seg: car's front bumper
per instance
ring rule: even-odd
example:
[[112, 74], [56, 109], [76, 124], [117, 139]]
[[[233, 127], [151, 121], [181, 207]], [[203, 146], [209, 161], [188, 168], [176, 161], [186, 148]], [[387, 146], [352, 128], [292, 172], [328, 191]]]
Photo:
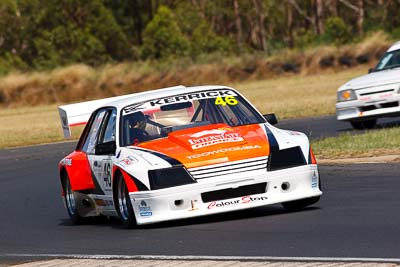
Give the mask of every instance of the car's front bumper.
[[[306, 198], [320, 196], [322, 193], [319, 187], [319, 177], [317, 165], [306, 165], [298, 167], [270, 172], [266, 172], [265, 174], [248, 177], [234, 178], [220, 182], [214, 180], [209, 182], [204, 182], [164, 189], [144, 192], [134, 192], [130, 193], [130, 197], [138, 225], [177, 219], [187, 218], [245, 209], [290, 201]], [[206, 202], [202, 202], [202, 193], [261, 183], [266, 183], [266, 192], [261, 194], [247, 195], [228, 199]], [[282, 189], [283, 183], [286, 183], [287, 190]]]
[[394, 93], [389, 96], [382, 97], [378, 94], [370, 97], [370, 99], [363, 100], [359, 100], [361, 99], [350, 101], [340, 102], [336, 104], [336, 111], [337, 119], [343, 121], [359, 121], [381, 117], [387, 117], [400, 115], [400, 94]]

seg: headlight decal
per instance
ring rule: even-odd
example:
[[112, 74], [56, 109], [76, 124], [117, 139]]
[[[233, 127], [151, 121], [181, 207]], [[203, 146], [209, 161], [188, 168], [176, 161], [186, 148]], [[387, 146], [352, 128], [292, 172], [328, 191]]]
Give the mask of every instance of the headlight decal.
[[149, 170], [148, 175], [149, 175], [149, 179], [151, 190], [154, 190], [166, 188], [183, 185], [194, 183], [196, 182], [186, 169], [182, 166], [176, 166], [169, 168]]
[[305, 165], [307, 164], [306, 160], [302, 151], [300, 147], [296, 146], [297, 147], [293, 147], [272, 152], [271, 153], [268, 160], [268, 163], [267, 167], [268, 171], [280, 170], [281, 169], [290, 168]]

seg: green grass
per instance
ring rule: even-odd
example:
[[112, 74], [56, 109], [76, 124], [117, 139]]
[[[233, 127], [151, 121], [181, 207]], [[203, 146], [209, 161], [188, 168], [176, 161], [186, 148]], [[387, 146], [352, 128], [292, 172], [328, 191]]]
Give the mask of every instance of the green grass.
[[400, 128], [390, 128], [388, 129], [371, 130], [363, 134], [355, 135], [348, 133], [343, 134], [337, 137], [331, 137], [312, 142], [313, 151], [319, 159], [334, 159], [354, 157], [367, 157], [396, 154], [400, 154]]

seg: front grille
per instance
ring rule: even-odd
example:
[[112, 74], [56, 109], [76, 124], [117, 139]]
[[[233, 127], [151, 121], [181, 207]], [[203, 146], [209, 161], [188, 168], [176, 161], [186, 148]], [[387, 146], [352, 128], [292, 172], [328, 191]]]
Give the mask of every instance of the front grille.
[[399, 106], [399, 102], [395, 101], [397, 102], [393, 102], [383, 103], [379, 105], [383, 108], [385, 108], [395, 107]]
[[204, 203], [228, 199], [240, 197], [252, 195], [265, 193], [266, 191], [266, 187], [267, 183], [260, 183], [256, 184], [248, 185], [244, 186], [241, 186], [237, 188], [231, 188], [214, 191], [202, 193], [201, 196], [202, 200]]
[[394, 92], [396, 90], [392, 89], [385, 89], [387, 90], [373, 91], [375, 92], [360, 93], [360, 96], [363, 96], [377, 94], [390, 92]]
[[222, 176], [235, 174], [240, 173], [244, 174], [255, 171], [266, 172], [267, 166], [268, 157], [257, 157], [259, 158], [254, 158], [246, 160], [237, 161], [219, 164], [216, 164], [203, 167], [192, 168], [188, 170], [192, 177], [196, 179], [202, 179]]
[[382, 108], [386, 108], [397, 107], [399, 106], [399, 102], [395, 101], [393, 102], [391, 102], [383, 103], [375, 105], [371, 105], [360, 107], [360, 111], [363, 112], [369, 111]]

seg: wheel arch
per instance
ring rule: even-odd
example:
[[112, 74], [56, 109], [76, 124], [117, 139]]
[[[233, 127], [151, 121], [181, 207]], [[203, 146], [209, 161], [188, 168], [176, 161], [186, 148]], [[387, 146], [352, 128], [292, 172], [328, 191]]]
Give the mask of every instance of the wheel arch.
[[116, 199], [117, 191], [116, 193], [117, 188], [117, 184], [119, 177], [122, 177], [122, 173], [120, 169], [116, 167], [115, 168], [113, 171], [112, 180], [112, 193], [114, 202], [115, 204], [117, 200]]
[[64, 195], [65, 189], [65, 181], [68, 177], [68, 173], [67, 170], [64, 166], [62, 167], [61, 167], [59, 172], [61, 185], [62, 187], [63, 193]]
[[112, 189], [114, 195], [115, 191], [116, 185], [118, 181], [119, 180], [115, 178], [119, 176], [124, 180], [129, 192], [135, 192], [139, 191], [139, 190], [135, 182], [133, 177], [125, 171], [119, 167], [115, 166], [114, 165], [113, 176], [112, 186], [113, 190]]

